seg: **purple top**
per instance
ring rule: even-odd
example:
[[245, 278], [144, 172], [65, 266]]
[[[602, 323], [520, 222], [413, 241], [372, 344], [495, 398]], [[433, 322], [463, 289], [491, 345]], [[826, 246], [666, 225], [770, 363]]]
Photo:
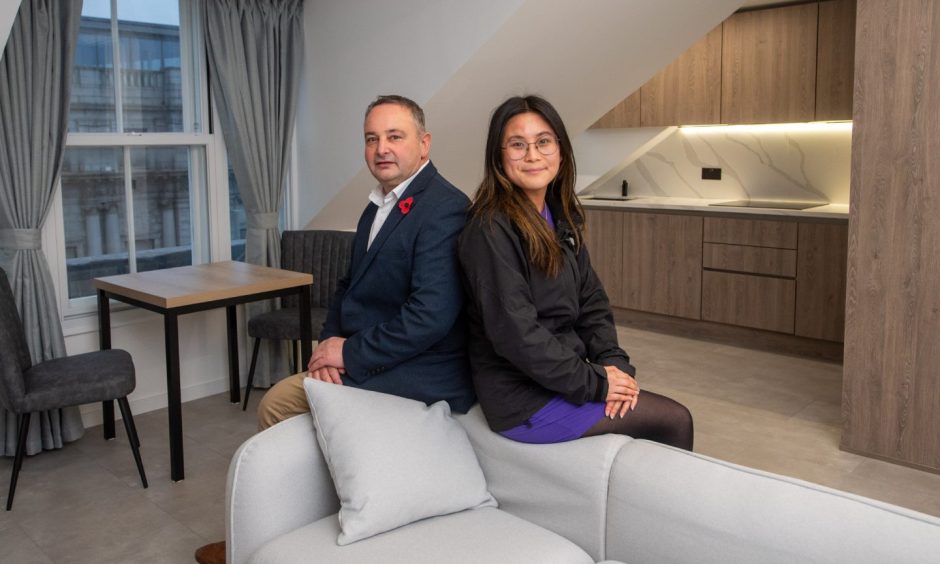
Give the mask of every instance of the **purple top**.
[[540, 216], [544, 218], [548, 224], [551, 229], [554, 230], [555, 226], [554, 220], [548, 205], [545, 204], [542, 211], [540, 212]]

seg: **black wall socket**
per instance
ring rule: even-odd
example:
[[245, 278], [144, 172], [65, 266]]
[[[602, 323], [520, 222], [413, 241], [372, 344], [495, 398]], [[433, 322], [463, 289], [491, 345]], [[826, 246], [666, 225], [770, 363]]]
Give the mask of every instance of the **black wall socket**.
[[722, 168], [716, 168], [702, 167], [702, 173], [701, 178], [704, 180], [720, 180]]

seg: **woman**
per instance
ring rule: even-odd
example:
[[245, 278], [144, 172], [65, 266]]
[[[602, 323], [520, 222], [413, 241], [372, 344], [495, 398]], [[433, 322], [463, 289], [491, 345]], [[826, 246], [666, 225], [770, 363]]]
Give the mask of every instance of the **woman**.
[[691, 450], [693, 434], [691, 414], [680, 403], [648, 391], [640, 392], [628, 355], [619, 347], [608, 299], [583, 246], [583, 213], [574, 193], [575, 165], [570, 141], [557, 111], [541, 97], [512, 97], [494, 110], [487, 139], [484, 178], [471, 205], [470, 218], [459, 240], [459, 255], [468, 297], [469, 343], [474, 385], [490, 427], [510, 439], [531, 443], [554, 443], [602, 433], [616, 433], [653, 440]]

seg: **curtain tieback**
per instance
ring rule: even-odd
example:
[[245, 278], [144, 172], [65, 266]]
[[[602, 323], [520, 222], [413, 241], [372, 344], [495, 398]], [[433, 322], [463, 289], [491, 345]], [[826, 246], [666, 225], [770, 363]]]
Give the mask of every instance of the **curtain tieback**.
[[248, 228], [261, 229], [275, 229], [278, 227], [279, 215], [276, 211], [269, 213], [265, 213], [247, 214], [247, 224]]
[[0, 248], [4, 248], [18, 250], [37, 250], [42, 248], [41, 230], [37, 229], [0, 229]]

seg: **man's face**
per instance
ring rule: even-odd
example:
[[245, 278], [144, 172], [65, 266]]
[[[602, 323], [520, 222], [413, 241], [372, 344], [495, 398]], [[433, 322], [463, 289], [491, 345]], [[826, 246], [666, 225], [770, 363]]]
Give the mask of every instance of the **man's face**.
[[415, 173], [428, 158], [431, 140], [430, 132], [419, 133], [417, 125], [409, 109], [401, 105], [389, 103], [374, 107], [367, 116], [364, 125], [365, 159], [372, 174], [381, 185], [386, 194]]

